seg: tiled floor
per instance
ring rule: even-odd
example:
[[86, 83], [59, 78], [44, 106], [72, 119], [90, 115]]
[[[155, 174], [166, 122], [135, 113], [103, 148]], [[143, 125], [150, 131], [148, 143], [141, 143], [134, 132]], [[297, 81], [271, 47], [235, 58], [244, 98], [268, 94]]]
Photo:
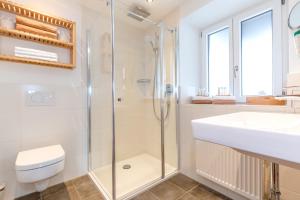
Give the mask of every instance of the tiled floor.
[[[178, 174], [172, 178], [158, 185], [134, 198], [131, 200], [229, 200], [229, 198], [215, 192], [208, 188], [181, 174]], [[105, 200], [101, 194], [88, 176], [84, 176], [62, 184], [60, 184], [52, 187], [43, 192], [43, 200]], [[18, 200], [39, 200], [39, 196], [38, 192], [33, 194], [16, 199]]]
[[[73, 180], [51, 187], [44, 192], [42, 194], [43, 200], [104, 200], [103, 196], [101, 194], [95, 185], [92, 181], [88, 176], [84, 176]], [[39, 200], [40, 198], [40, 194], [38, 193], [34, 193], [17, 199], [15, 200]]]
[[160, 184], [140, 195], [131, 200], [230, 200], [230, 199], [208, 188], [185, 176], [180, 173], [172, 178]]

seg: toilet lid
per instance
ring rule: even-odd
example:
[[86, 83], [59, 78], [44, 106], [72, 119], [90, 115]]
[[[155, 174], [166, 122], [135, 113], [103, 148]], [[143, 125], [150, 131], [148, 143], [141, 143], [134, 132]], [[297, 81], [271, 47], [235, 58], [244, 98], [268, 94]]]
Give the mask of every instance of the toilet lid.
[[61, 145], [55, 145], [46, 147], [19, 152], [18, 154], [15, 165], [17, 171], [20, 171], [31, 170], [52, 165], [59, 162], [64, 160], [65, 156], [65, 153]]

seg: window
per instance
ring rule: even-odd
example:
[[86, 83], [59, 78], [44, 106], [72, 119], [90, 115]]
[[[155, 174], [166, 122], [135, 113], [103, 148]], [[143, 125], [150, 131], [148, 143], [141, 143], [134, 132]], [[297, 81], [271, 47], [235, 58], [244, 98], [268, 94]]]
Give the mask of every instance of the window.
[[280, 4], [273, 5], [273, 3], [269, 3], [249, 12], [240, 14], [221, 23], [208, 28], [202, 32], [204, 62], [203, 64], [206, 75], [205, 77], [206, 81], [202, 87], [207, 88], [211, 96], [218, 95], [220, 90], [225, 91], [229, 94], [234, 95], [240, 101], [244, 101], [246, 96], [261, 95], [259, 96], [276, 95], [281, 94], [282, 86], [282, 60], [278, 59], [282, 57], [281, 51], [282, 47], [281, 40], [281, 27], [280, 8]]
[[273, 86], [272, 82], [273, 78], [272, 67], [273, 42], [272, 23], [272, 11], [269, 11], [251, 18], [241, 22], [241, 66], [242, 96], [257, 95], [273, 95]]
[[225, 28], [209, 35], [208, 36], [208, 68], [209, 74], [208, 72], [209, 77], [208, 79], [209, 81], [208, 85], [209, 91], [211, 95], [217, 95], [218, 93], [218, 88], [224, 87], [225, 88], [229, 88], [230, 86], [229, 73], [230, 75], [230, 67], [229, 58], [230, 54], [229, 52], [230, 48], [229, 41], [230, 43], [229, 36], [229, 28]]

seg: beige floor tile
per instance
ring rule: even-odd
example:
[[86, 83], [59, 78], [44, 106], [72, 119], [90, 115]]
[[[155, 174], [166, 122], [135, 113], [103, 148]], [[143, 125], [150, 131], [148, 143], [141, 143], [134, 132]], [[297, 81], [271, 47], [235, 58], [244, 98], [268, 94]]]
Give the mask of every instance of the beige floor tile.
[[212, 193], [205, 188], [200, 185], [199, 186], [192, 190], [190, 193], [192, 195], [198, 199], [201, 200], [207, 200], [211, 195], [212, 197]]
[[178, 198], [185, 193], [185, 191], [179, 187], [174, 184], [168, 182], [164, 182], [156, 186], [150, 190], [155, 196], [162, 200], [174, 200]]
[[80, 198], [84, 199], [89, 198], [95, 195], [99, 194], [99, 190], [97, 188], [93, 183], [86, 182], [79, 185], [80, 186], [75, 187], [78, 193]]
[[39, 200], [40, 196], [40, 194], [38, 193], [34, 193], [30, 194], [26, 196], [14, 199], [17, 200]]
[[186, 194], [182, 197], [177, 200], [198, 200], [196, 197], [188, 193]]
[[154, 196], [155, 195], [148, 191], [145, 192], [132, 199], [133, 200], [158, 200], [158, 198]]
[[186, 191], [190, 190], [196, 186], [199, 185], [197, 182], [190, 178], [182, 174], [179, 174], [175, 176], [170, 179], [169, 181], [174, 184], [178, 186], [184, 190]]
[[86, 175], [84, 176], [82, 176], [77, 178], [73, 180], [71, 180], [71, 181], [75, 187], [78, 187], [83, 184], [89, 183], [93, 183], [90, 177]]
[[84, 200], [105, 200], [103, 196], [99, 193], [100, 194], [93, 195], [87, 198], [81, 199]]

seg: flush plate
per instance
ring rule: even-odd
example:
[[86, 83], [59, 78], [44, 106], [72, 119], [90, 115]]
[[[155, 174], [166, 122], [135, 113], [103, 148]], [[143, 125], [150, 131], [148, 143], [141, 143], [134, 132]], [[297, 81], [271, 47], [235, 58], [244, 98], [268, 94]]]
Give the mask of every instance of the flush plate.
[[55, 94], [53, 91], [41, 90], [27, 90], [25, 96], [26, 94], [26, 106], [55, 106]]

